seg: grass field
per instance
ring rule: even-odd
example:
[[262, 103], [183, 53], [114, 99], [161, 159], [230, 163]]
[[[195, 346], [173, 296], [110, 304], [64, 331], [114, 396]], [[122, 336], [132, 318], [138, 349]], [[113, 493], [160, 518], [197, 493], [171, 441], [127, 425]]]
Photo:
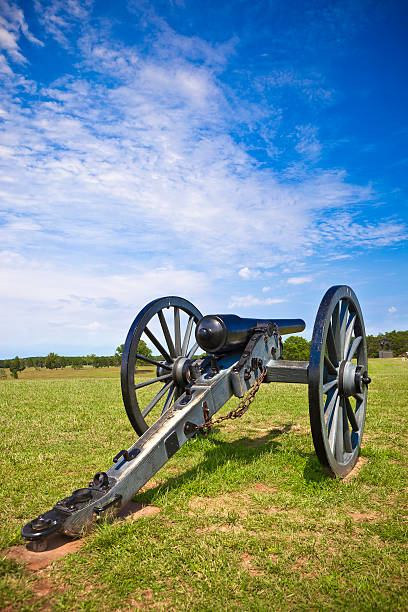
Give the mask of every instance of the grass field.
[[[241, 420], [232, 422], [184, 446], [135, 499], [161, 508], [157, 515], [98, 527], [79, 551], [36, 573], [17, 563], [1, 558], [0, 607], [9, 610], [120, 610], [144, 608], [168, 610], [408, 610], [408, 364], [395, 359], [370, 362], [371, 383], [362, 455], [352, 478], [342, 481], [325, 478], [314, 454], [308, 419], [307, 388], [302, 385], [263, 385], [252, 408]], [[19, 532], [22, 525], [80, 486], [85, 486], [96, 471], [108, 468], [116, 452], [136, 440], [122, 405], [118, 369], [99, 370], [96, 379], [84, 371], [58, 372], [48, 379], [35, 372], [23, 372], [19, 380], [0, 381], [1, 435], [0, 548], [22, 543]]]

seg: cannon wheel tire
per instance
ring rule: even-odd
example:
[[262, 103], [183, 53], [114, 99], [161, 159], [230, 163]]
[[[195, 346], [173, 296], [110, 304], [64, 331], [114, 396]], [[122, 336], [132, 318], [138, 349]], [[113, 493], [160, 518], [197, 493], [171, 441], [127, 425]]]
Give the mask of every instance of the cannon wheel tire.
[[[125, 342], [121, 364], [121, 381], [122, 395], [126, 411], [129, 419], [136, 432], [141, 436], [157, 419], [156, 411], [160, 408], [162, 413], [168, 409], [184, 391], [183, 385], [178, 383], [173, 375], [173, 371], [176, 360], [180, 363], [180, 358], [191, 359], [197, 351], [198, 346], [195, 342], [191, 347], [190, 339], [195, 339], [194, 331], [198, 320], [202, 318], [200, 311], [190, 302], [180, 297], [172, 296], [154, 300], [144, 307], [135, 318], [129, 331]], [[135, 378], [135, 368], [137, 359], [149, 365], [157, 365], [156, 375], [151, 379], [136, 383]], [[163, 360], [159, 363], [137, 352], [140, 340], [149, 341], [155, 347], [155, 351], [160, 354]], [[142, 399], [138, 398], [138, 393], [142, 395], [146, 393], [146, 388], [150, 386], [157, 391], [144, 407]], [[180, 318], [183, 311], [188, 316], [182, 316], [186, 321], [183, 330], [183, 323]]]
[[356, 296], [349, 286], [332, 286], [323, 297], [316, 318], [312, 338], [308, 373], [309, 389], [309, 411], [311, 428], [314, 445], [318, 458], [325, 472], [329, 475], [343, 478], [352, 470], [358, 459], [364, 428], [369, 380], [367, 365], [367, 349], [364, 323], [361, 310]]

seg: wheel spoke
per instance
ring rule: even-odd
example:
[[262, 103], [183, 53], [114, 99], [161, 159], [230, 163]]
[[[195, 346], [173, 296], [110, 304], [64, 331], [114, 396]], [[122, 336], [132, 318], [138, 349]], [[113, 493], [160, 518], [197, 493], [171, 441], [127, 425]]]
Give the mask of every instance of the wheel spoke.
[[362, 420], [364, 417], [364, 396], [363, 396], [359, 394], [359, 397], [357, 398], [355, 415], [359, 428], [360, 428], [362, 424]]
[[335, 367], [328, 356], [325, 353], [324, 358], [324, 363], [329, 374], [337, 376], [337, 371]]
[[134, 388], [136, 390], [155, 383], [169, 379], [171, 376], [170, 372], [169, 374], [164, 375], [153, 379], [150, 379], [147, 381], [142, 382], [135, 385]]
[[332, 318], [332, 329], [334, 337], [336, 352], [337, 364], [341, 359], [341, 349], [340, 326], [340, 308], [342, 303], [340, 300], [336, 305], [333, 311]]
[[351, 316], [347, 325], [344, 347], [343, 355], [343, 359], [346, 359], [354, 329], [354, 325], [356, 320], [356, 315], [354, 312]]
[[350, 422], [352, 428], [356, 433], [359, 429], [359, 426], [357, 422], [356, 417], [354, 412], [350, 401], [348, 397], [346, 397], [345, 400], [346, 411], [348, 419]]
[[173, 342], [162, 310], [160, 310], [157, 314], [157, 315], [159, 319], [166, 342], [168, 348], [171, 356], [174, 358], [177, 356], [176, 353]]
[[340, 344], [341, 358], [344, 354], [344, 350], [346, 335], [346, 330], [349, 311], [349, 302], [345, 300], [341, 303], [340, 320]]
[[328, 391], [337, 385], [337, 379], [336, 379], [322, 385], [324, 386], [322, 387], [324, 395], [325, 393], [326, 395]]
[[329, 427], [329, 424], [335, 408], [337, 399], [338, 397], [338, 389], [335, 389], [332, 394], [332, 396], [327, 398], [324, 410], [325, 412], [325, 423], [326, 427]]
[[163, 407], [162, 414], [171, 406], [175, 394], [176, 388], [174, 384], [173, 383], [169, 390], [166, 400]]
[[160, 365], [161, 368], [171, 371], [172, 367], [166, 364], [162, 363], [160, 364], [156, 361], [141, 354], [137, 353], [136, 354], [136, 359], [142, 360], [146, 362], [156, 366]]
[[194, 316], [190, 316], [187, 326], [184, 338], [181, 353], [182, 357], [186, 356], [186, 354], [188, 347], [191, 335], [192, 328], [194, 321]]
[[199, 346], [197, 343], [195, 343], [188, 353], [187, 356], [187, 358], [191, 358], [195, 353], [197, 350]]
[[337, 395], [335, 402], [334, 410], [333, 412], [333, 416], [329, 425], [329, 431], [330, 429], [329, 438], [329, 445], [332, 452], [334, 455], [334, 446], [337, 435], [338, 423], [339, 402], [339, 398]]
[[176, 355], [179, 356], [181, 355], [181, 340], [180, 319], [180, 311], [178, 307], [174, 307], [174, 321], [175, 343], [175, 347]]
[[327, 342], [326, 340], [329, 358], [331, 361], [335, 366], [339, 363], [339, 359], [337, 358], [336, 345], [334, 336], [333, 331], [332, 324], [330, 323], [328, 328], [327, 337]]
[[343, 419], [343, 440], [344, 448], [347, 453], [351, 453], [352, 451], [352, 445], [350, 432], [347, 418], [345, 406], [343, 404], [343, 411], [342, 409]]
[[355, 338], [351, 346], [347, 356], [347, 361], [351, 361], [359, 346], [362, 340], [362, 336], [357, 336], [359, 337]]
[[166, 350], [159, 341], [148, 328], [147, 325], [144, 330], [144, 332], [151, 341], [155, 346], [159, 352], [165, 359], [167, 361], [171, 363], [173, 360], [172, 358]]
[[343, 418], [344, 420], [343, 413], [344, 411], [342, 399], [341, 397], [337, 417], [337, 427], [335, 443], [335, 456], [337, 461], [340, 462], [343, 460]]
[[145, 409], [142, 414], [143, 417], [146, 417], [149, 413], [154, 407], [157, 403], [165, 394], [173, 383], [169, 382], [168, 384], [163, 387], [151, 401]]

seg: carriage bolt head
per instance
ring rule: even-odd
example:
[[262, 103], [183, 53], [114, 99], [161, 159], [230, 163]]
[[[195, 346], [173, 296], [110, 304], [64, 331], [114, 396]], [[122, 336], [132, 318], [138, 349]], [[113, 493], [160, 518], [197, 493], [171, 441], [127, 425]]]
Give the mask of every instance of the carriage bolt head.
[[32, 521], [31, 522], [31, 528], [35, 531], [39, 532], [47, 530], [51, 525], [52, 522], [51, 519], [45, 519], [44, 517], [40, 515], [40, 516]]

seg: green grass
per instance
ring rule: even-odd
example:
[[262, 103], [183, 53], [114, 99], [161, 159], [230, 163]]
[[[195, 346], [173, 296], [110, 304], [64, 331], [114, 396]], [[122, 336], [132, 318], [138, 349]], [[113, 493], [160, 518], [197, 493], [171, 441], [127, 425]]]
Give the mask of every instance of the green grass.
[[[3, 559], [0, 568], [0, 605], [18, 610], [51, 609], [119, 610], [145, 608], [175, 610], [408, 610], [408, 502], [408, 364], [395, 359], [370, 362], [371, 385], [362, 456], [354, 477], [345, 481], [326, 479], [314, 454], [308, 419], [307, 387], [302, 385], [263, 385], [251, 410], [239, 421], [230, 422], [207, 437], [195, 439], [180, 450], [135, 499], [162, 508], [159, 514], [132, 522], [99, 526], [87, 539], [83, 549], [34, 574], [18, 564]], [[1, 548], [22, 542], [19, 531], [23, 524], [79, 486], [84, 486], [96, 471], [109, 467], [113, 455], [136, 439], [122, 407], [118, 372], [115, 377], [0, 381], [1, 423]], [[46, 593], [39, 598], [37, 585], [46, 579], [50, 585]], [[231, 399], [228, 410], [237, 403]]]

